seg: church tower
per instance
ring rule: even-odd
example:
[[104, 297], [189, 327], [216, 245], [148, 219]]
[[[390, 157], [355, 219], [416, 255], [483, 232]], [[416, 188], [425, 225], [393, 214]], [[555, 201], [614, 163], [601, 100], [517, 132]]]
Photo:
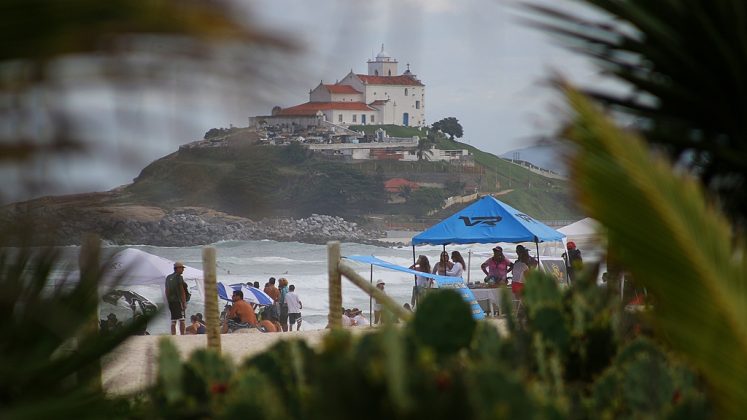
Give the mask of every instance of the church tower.
[[374, 60], [368, 60], [368, 75], [373, 76], [397, 76], [397, 61], [389, 56], [384, 50], [384, 45], [382, 44], [381, 50]]

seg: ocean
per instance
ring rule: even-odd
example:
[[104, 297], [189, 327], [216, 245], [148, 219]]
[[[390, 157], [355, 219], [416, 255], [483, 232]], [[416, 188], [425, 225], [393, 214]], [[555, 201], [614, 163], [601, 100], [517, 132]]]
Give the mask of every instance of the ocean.
[[[270, 277], [286, 277], [296, 288], [296, 292], [303, 304], [301, 330], [323, 329], [327, 325], [328, 299], [327, 246], [292, 242], [279, 242], [268, 240], [255, 241], [227, 241], [209, 245], [216, 249], [217, 267], [217, 279], [227, 283], [250, 282], [259, 281], [261, 289]], [[134, 248], [175, 261], [181, 261], [187, 266], [202, 269], [202, 247], [109, 246], [102, 249], [102, 257], [106, 257], [126, 248]], [[392, 246], [388, 247], [349, 243], [344, 243], [341, 247], [342, 255], [372, 255], [397, 265], [408, 267], [413, 263], [412, 247]], [[414, 279], [411, 275], [382, 268], [373, 267], [373, 282], [384, 279], [386, 293], [400, 304], [410, 303]], [[493, 254], [491, 250], [495, 244], [447, 245], [447, 251], [460, 251], [470, 267], [469, 276], [472, 281], [481, 281], [484, 276], [479, 265]], [[367, 318], [369, 313], [369, 296], [343, 277], [342, 292], [343, 308], [360, 308]], [[160, 307], [164, 308], [163, 281], [152, 285], [136, 286], [119, 286], [118, 288], [139, 293]], [[131, 310], [122, 302], [116, 305], [100, 301], [100, 318], [105, 320], [108, 314], [113, 313], [121, 320], [132, 318]], [[204, 299], [201, 288], [194, 282], [190, 284], [192, 296], [187, 309], [187, 318], [198, 312], [204, 313]], [[170, 330], [168, 310], [164, 310], [150, 323], [148, 330], [150, 334], [168, 334]], [[442, 246], [417, 246], [416, 255], [426, 255], [433, 266], [438, 260]], [[70, 265], [78, 260], [79, 247], [66, 247], [63, 252]], [[358, 273], [365, 278], [371, 278], [372, 273], [369, 265], [350, 261], [351, 265], [358, 268]], [[513, 260], [516, 256], [510, 252], [514, 248], [514, 244], [505, 244], [504, 249], [508, 258]], [[219, 308], [223, 308], [227, 302], [220, 301]]]

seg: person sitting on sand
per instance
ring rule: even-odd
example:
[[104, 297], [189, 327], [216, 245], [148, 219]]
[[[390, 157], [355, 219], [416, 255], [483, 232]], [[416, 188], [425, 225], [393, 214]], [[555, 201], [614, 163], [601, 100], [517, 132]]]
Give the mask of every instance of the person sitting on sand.
[[253, 309], [249, 303], [244, 300], [243, 292], [240, 290], [235, 290], [232, 295], [233, 305], [226, 315], [226, 319], [223, 324], [221, 333], [235, 332], [234, 331], [241, 328], [252, 328], [256, 327], [258, 323]]
[[353, 326], [353, 321], [350, 315], [350, 309], [345, 309], [343, 306], [342, 311], [342, 324], [341, 322], [342, 327], [349, 327]]
[[361, 310], [357, 308], [355, 308], [351, 310], [351, 311], [353, 326], [370, 326], [370, 323], [368, 319], [364, 317]]
[[206, 334], [206, 327], [199, 322], [197, 315], [192, 315], [190, 318], [190, 325], [186, 327], [185, 332], [187, 334]]

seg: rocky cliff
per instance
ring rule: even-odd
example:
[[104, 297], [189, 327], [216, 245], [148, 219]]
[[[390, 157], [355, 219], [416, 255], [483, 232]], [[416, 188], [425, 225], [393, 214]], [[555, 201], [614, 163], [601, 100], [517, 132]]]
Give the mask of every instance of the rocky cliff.
[[384, 232], [363, 228], [356, 223], [347, 221], [340, 217], [314, 214], [307, 218], [295, 219], [266, 219], [255, 221], [200, 207], [179, 207], [166, 210], [156, 207], [127, 204], [105, 204], [106, 200], [93, 194], [62, 199], [46, 198], [3, 208], [0, 214], [4, 222], [32, 227], [36, 238], [34, 242], [52, 245], [78, 245], [85, 233], [94, 233], [110, 244], [145, 244], [159, 246], [186, 246], [201, 245], [230, 240], [259, 240], [296, 241], [308, 243], [325, 243], [331, 240], [361, 243], [378, 243], [377, 239], [384, 236]]

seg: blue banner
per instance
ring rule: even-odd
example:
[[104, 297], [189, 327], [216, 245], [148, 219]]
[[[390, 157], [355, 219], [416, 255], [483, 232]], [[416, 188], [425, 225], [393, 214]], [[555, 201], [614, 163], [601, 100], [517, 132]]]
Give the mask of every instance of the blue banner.
[[393, 270], [412, 274], [433, 279], [440, 289], [451, 289], [457, 292], [470, 306], [473, 318], [477, 320], [485, 319], [485, 313], [479, 305], [472, 292], [467, 286], [463, 278], [459, 277], [451, 277], [422, 272], [390, 263], [372, 256], [367, 256], [353, 255], [344, 258]]

